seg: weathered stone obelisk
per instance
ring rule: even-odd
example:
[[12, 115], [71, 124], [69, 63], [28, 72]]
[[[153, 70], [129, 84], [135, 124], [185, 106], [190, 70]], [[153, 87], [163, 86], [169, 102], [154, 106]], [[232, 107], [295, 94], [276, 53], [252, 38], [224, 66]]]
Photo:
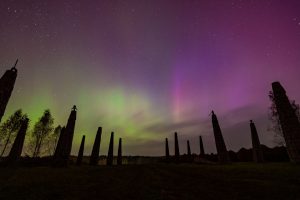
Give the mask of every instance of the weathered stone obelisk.
[[77, 110], [76, 106], [74, 105], [70, 114], [65, 131], [65, 136], [66, 138], [65, 143], [65, 147], [63, 155], [64, 160], [68, 161], [69, 157], [71, 153], [73, 139], [75, 127], [76, 120]]
[[212, 122], [214, 134], [215, 140], [218, 156], [218, 158], [219, 162], [224, 163], [229, 162], [229, 155], [227, 151], [226, 147], [222, 134], [221, 129], [219, 125], [217, 117], [213, 111], [212, 112]]
[[169, 153], [169, 147], [168, 142], [168, 138], [165, 138], [165, 157], [166, 161], [168, 161], [170, 156]]
[[291, 161], [292, 162], [300, 163], [300, 124], [296, 114], [292, 106], [288, 97], [287, 97], [285, 89], [283, 88], [279, 82], [274, 82], [273, 81], [272, 86], [274, 97], [276, 107], [279, 117], [279, 119], [283, 134], [286, 143], [286, 147]]
[[187, 140], [187, 153], [188, 157], [191, 157], [191, 153], [190, 144], [189, 140]]
[[83, 157], [84, 149], [85, 139], [85, 135], [83, 135], [80, 147], [77, 158], [76, 165], [79, 165], [77, 166], [81, 165]]
[[114, 139], [114, 132], [111, 133], [111, 134], [109, 147], [107, 159], [107, 165], [113, 165], [113, 155]]
[[176, 131], [175, 134], [175, 160], [178, 161], [179, 161], [180, 153], [179, 154], [179, 149], [178, 136]]
[[26, 132], [28, 127], [29, 119], [27, 118], [23, 120], [20, 128], [18, 132], [12, 147], [10, 152], [7, 158], [7, 160], [9, 163], [18, 161], [22, 153], [22, 151], [24, 143]]
[[122, 165], [122, 138], [119, 138], [118, 154], [117, 161], [117, 165]]
[[58, 143], [55, 151], [54, 158], [54, 166], [66, 166], [68, 163], [71, 151], [74, 133], [75, 126], [76, 120], [77, 109], [75, 105], [74, 105], [68, 119], [67, 126], [62, 128]]
[[65, 142], [64, 143], [65, 139], [65, 127], [61, 127], [63, 128], [61, 129], [59, 139], [57, 143], [54, 155], [54, 159], [59, 159], [57, 158], [62, 157], [62, 153]]
[[205, 154], [203, 143], [202, 136], [199, 136], [200, 150], [200, 156], [204, 156]]
[[90, 157], [90, 165], [98, 165], [99, 157], [100, 148], [101, 140], [102, 131], [102, 127], [99, 127], [97, 131], [97, 132], [94, 143], [91, 156]]
[[11, 69], [6, 71], [0, 80], [0, 122], [5, 112], [6, 108], [7, 105], [12, 93], [15, 83], [17, 76], [17, 71], [16, 66], [18, 62], [18, 60], [16, 60], [14, 67]]
[[261, 147], [258, 135], [256, 127], [252, 120], [250, 120], [250, 126], [252, 142], [253, 154], [253, 160], [256, 162], [262, 162], [264, 161], [263, 157], [263, 153]]

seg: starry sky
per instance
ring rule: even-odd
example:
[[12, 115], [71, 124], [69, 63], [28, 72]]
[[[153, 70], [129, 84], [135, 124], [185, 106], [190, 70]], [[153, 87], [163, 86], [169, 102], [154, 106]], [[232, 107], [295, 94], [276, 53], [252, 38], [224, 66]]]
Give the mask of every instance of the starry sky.
[[31, 127], [48, 107], [55, 118], [55, 124], [65, 125], [73, 104], [78, 106], [77, 120], [72, 153], [77, 154], [82, 134], [86, 135], [86, 155], [90, 154], [92, 146], [98, 126], [102, 126], [103, 130], [100, 154], [107, 154], [110, 132], [115, 131], [116, 144], [119, 137], [123, 138], [123, 150], [125, 155], [164, 155], [164, 138], [169, 137], [170, 154], [174, 153], [173, 137], [174, 131], [178, 131], [181, 153], [186, 153], [186, 139], [190, 140], [193, 153], [199, 153], [198, 136], [202, 134], [206, 152], [216, 152], [209, 112], [213, 109], [218, 116], [227, 148], [234, 150], [251, 147], [249, 120], [253, 119], [258, 129], [261, 143], [274, 147], [273, 133], [266, 130], [270, 125], [268, 118], [268, 108], [270, 104], [268, 97], [272, 81], [280, 81], [287, 91], [290, 98], [300, 102], [300, 1], [296, 0], [105, 0], [98, 1], [82, 0], [0, 0], [0, 73], [11, 67], [16, 59], [19, 58], [17, 81], [3, 120], [20, 107], [28, 114], [31, 121]]

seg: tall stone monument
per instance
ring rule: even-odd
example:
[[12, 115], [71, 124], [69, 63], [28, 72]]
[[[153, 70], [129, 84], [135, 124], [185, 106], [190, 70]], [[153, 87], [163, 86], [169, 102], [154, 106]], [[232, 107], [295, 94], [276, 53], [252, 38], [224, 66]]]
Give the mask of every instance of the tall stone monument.
[[178, 136], [176, 131], [174, 135], [175, 139], [175, 160], [178, 161], [179, 161], [180, 154], [179, 149]]
[[85, 137], [85, 135], [83, 135], [81, 143], [78, 154], [77, 158], [76, 165], [79, 165], [77, 166], [81, 165], [83, 157], [84, 151]]
[[117, 165], [122, 165], [122, 138], [119, 138], [118, 154], [117, 161]]
[[168, 142], [168, 138], [165, 138], [165, 158], [168, 162], [170, 156], [169, 153], [169, 147]]
[[188, 157], [191, 157], [191, 153], [190, 144], [189, 140], [187, 140], [187, 153]]
[[97, 165], [99, 160], [100, 145], [101, 143], [102, 127], [99, 127], [97, 131], [97, 132], [94, 143], [91, 156], [90, 157], [90, 165]]
[[65, 148], [63, 154], [64, 159], [67, 160], [68, 160], [71, 153], [73, 139], [75, 127], [76, 121], [77, 109], [75, 105], [74, 105], [71, 112], [66, 126], [65, 133], [66, 140], [65, 141]]
[[113, 155], [114, 139], [114, 132], [111, 133], [111, 134], [109, 147], [107, 159], [107, 165], [113, 165]]
[[57, 143], [54, 155], [54, 158], [57, 159], [57, 158], [62, 156], [62, 152], [64, 147], [65, 141], [64, 143], [65, 139], [65, 127], [61, 127], [63, 128], [61, 129], [59, 139]]
[[253, 160], [256, 162], [262, 162], [264, 161], [263, 154], [260, 143], [256, 127], [253, 121], [251, 119], [250, 122], [250, 126], [252, 142], [253, 154]]
[[203, 143], [202, 136], [199, 136], [200, 150], [200, 156], [204, 156], [205, 154], [204, 147]]
[[16, 66], [18, 62], [18, 60], [16, 60], [14, 67], [9, 70], [8, 69], [0, 79], [0, 122], [5, 112], [6, 108], [7, 105], [11, 96], [15, 83], [17, 76], [17, 71]]
[[226, 147], [223, 137], [221, 129], [219, 125], [219, 123], [217, 117], [213, 111], [212, 112], [212, 122], [216, 146], [218, 155], [218, 159], [220, 163], [224, 163], [229, 162], [229, 155], [227, 150]]
[[300, 163], [300, 124], [296, 114], [291, 104], [289, 99], [286, 94], [285, 90], [279, 82], [274, 82], [273, 81], [272, 86], [276, 108], [279, 116], [279, 119], [281, 127], [285, 141], [287, 150], [291, 161], [292, 162]]
[[21, 156], [24, 143], [25, 137], [27, 131], [29, 120], [28, 118], [27, 118], [23, 120], [20, 128], [18, 132], [12, 147], [8, 156], [7, 159], [8, 162], [14, 162], [18, 161]]
[[58, 143], [55, 151], [54, 158], [54, 166], [66, 166], [68, 163], [71, 152], [72, 145], [75, 127], [76, 120], [77, 110], [76, 106], [74, 105], [68, 119], [67, 126], [62, 128]]

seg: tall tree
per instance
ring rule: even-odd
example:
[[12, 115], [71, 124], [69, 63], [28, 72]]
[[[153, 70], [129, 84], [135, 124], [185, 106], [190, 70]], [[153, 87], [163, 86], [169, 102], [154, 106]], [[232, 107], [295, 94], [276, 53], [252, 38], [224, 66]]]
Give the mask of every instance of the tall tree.
[[49, 109], [48, 111], [48, 109], [44, 111], [43, 115], [34, 126], [34, 128], [32, 132], [32, 137], [30, 143], [32, 144], [30, 144], [33, 157], [37, 157], [41, 155], [42, 152], [41, 151], [45, 143], [45, 139], [50, 135], [54, 128], [53, 126], [54, 120]]
[[14, 112], [5, 122], [1, 124], [0, 129], [0, 135], [1, 143], [3, 146], [0, 156], [1, 157], [3, 156], [9, 146], [10, 146], [11, 142], [16, 135], [21, 126], [22, 123], [25, 118], [27, 118], [26, 114], [23, 114], [21, 109], [18, 110]]

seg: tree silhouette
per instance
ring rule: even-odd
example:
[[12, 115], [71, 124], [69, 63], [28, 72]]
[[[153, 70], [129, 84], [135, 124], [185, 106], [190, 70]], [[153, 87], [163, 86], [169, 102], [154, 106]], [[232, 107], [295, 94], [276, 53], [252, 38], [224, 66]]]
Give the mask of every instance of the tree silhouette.
[[44, 111], [43, 115], [35, 125], [32, 134], [31, 142], [30, 140], [31, 146], [30, 144], [33, 157], [37, 157], [41, 155], [41, 151], [44, 144], [45, 144], [45, 140], [53, 130], [54, 129], [53, 126], [54, 120], [49, 109], [48, 111], [48, 109]]
[[0, 157], [2, 157], [13, 139], [16, 135], [21, 126], [22, 123], [25, 118], [27, 117], [26, 114], [23, 114], [21, 109], [15, 111], [15, 113], [10, 116], [0, 127], [0, 134], [1, 142], [3, 139], [3, 147], [1, 152]]

